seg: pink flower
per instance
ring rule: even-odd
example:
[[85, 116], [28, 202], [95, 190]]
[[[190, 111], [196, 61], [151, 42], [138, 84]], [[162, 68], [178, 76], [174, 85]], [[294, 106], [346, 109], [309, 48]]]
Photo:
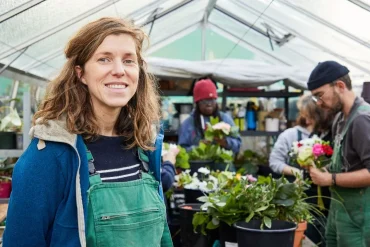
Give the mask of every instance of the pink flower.
[[258, 180], [256, 178], [251, 175], [246, 175], [247, 180], [250, 182], [255, 182]]
[[312, 151], [315, 157], [321, 156], [321, 155], [325, 154], [324, 150], [323, 149], [322, 144], [317, 143], [313, 145], [313, 147]]

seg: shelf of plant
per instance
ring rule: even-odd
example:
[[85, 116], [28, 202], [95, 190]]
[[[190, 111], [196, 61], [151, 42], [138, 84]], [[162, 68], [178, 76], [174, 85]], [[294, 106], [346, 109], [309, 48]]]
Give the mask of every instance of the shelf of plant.
[[189, 92], [188, 90], [160, 90], [159, 92], [161, 96], [187, 96]]
[[251, 92], [247, 92], [227, 91], [225, 92], [227, 97], [255, 97], [274, 98], [281, 98], [298, 97], [303, 94], [301, 93], [303, 92], [296, 92], [276, 91], [269, 91]]
[[280, 131], [276, 132], [262, 131], [258, 131], [248, 130], [246, 131], [242, 131], [240, 132], [241, 136], [277, 136], [281, 133]]
[[[277, 136], [281, 133], [280, 131], [276, 132], [260, 131], [255, 131], [250, 130], [246, 131], [241, 131], [240, 134], [242, 136]], [[178, 134], [178, 132], [176, 131], [172, 131], [172, 130], [170, 131], [166, 131], [165, 130], [164, 135], [169, 137], [170, 136], [177, 136]]]
[[[301, 93], [303, 92], [296, 92], [276, 91], [267, 91], [251, 92], [245, 91], [247, 92], [233, 91], [228, 91], [224, 92], [221, 92], [218, 94], [221, 98], [225, 93], [227, 97], [254, 97], [275, 98], [283, 98], [298, 97], [303, 94]], [[163, 96], [188, 96], [189, 91], [187, 90], [161, 90], [160, 93]]]
[[0, 149], [0, 157], [20, 157], [22, 155], [23, 151], [24, 150], [13, 149], [9, 150], [5, 149]]

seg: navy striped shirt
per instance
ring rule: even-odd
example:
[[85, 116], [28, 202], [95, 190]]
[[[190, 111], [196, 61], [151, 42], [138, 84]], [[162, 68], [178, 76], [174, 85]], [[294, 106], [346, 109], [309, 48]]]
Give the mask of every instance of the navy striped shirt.
[[87, 146], [93, 155], [95, 168], [100, 175], [103, 182], [125, 182], [140, 179], [141, 162], [138, 156], [137, 149], [125, 149], [125, 145], [123, 137], [114, 137], [100, 136], [97, 140], [93, 142], [87, 143]]

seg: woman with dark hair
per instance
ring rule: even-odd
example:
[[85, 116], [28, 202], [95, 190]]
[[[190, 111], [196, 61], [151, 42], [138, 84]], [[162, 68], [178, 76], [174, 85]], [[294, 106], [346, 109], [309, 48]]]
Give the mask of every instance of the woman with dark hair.
[[166, 221], [166, 212], [161, 183], [161, 155], [163, 135], [158, 133], [160, 117], [159, 96], [155, 82], [148, 73], [142, 51], [146, 36], [142, 30], [131, 23], [117, 18], [103, 18], [86, 25], [79, 30], [69, 42], [65, 50], [66, 62], [59, 75], [50, 83], [48, 92], [34, 118], [34, 123], [31, 133], [34, 139], [18, 161], [13, 172], [13, 188], [9, 203], [6, 228], [3, 239], [4, 246], [11, 247], [51, 246], [58, 247], [80, 246], [84, 247], [104, 246], [108, 247], [125, 246], [141, 247], [154, 246], [173, 246]]
[[[218, 97], [215, 84], [209, 79], [203, 79], [196, 83], [193, 90], [193, 95], [195, 106], [195, 108], [189, 117], [181, 125], [179, 133], [179, 145], [180, 145], [188, 150], [191, 150], [193, 146], [198, 146], [200, 141], [204, 140], [204, 131], [206, 127], [206, 123], [210, 121], [210, 117], [218, 117], [220, 122], [222, 121], [231, 126], [235, 125], [232, 119], [226, 114], [220, 111], [216, 101]], [[241, 142], [241, 137], [227, 137], [223, 139], [216, 140], [224, 149], [232, 150], [236, 155], [239, 151]]]

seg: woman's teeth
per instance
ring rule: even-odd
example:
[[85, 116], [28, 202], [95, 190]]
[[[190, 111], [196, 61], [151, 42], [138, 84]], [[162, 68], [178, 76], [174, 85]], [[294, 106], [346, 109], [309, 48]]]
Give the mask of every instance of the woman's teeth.
[[127, 85], [118, 84], [120, 85], [109, 84], [111, 85], [105, 85], [109, 88], [118, 89], [123, 89], [127, 87]]

